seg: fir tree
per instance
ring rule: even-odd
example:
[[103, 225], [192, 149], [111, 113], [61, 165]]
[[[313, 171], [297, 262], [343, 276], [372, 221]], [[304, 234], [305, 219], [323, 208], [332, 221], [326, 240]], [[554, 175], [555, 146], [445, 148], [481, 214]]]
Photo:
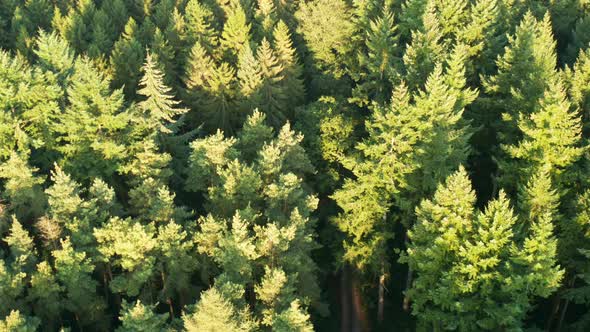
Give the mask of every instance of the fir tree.
[[498, 57], [496, 63], [498, 67], [498, 73], [484, 81], [484, 87], [487, 93], [495, 97], [491, 102], [501, 113], [501, 121], [494, 126], [499, 133], [500, 142], [507, 144], [513, 144], [518, 141], [517, 121], [520, 113], [526, 116], [532, 113], [536, 103], [543, 95], [549, 83], [554, 81], [556, 74], [555, 68], [556, 64], [555, 43], [552, 32], [550, 19], [548, 14], [542, 21], [537, 21], [529, 11], [516, 30], [515, 34], [509, 37], [509, 44], [506, 48], [504, 54]]
[[389, 100], [393, 85], [396, 81], [397, 71], [399, 67], [399, 61], [397, 47], [397, 41], [396, 28], [394, 21], [393, 14], [385, 8], [379, 17], [370, 22], [366, 37], [364, 42], [366, 50], [358, 51], [358, 72], [352, 74], [357, 84], [353, 93], [354, 100], [361, 106], [366, 106], [371, 101], [382, 104]]
[[530, 116], [521, 115], [519, 121], [519, 128], [522, 132], [523, 138], [518, 144], [505, 147], [509, 156], [516, 159], [516, 161], [504, 161], [500, 163], [503, 178], [500, 182], [508, 184], [520, 183], [540, 169], [547, 169], [550, 177], [554, 180], [559, 188], [568, 187], [571, 181], [575, 181], [567, 171], [569, 167], [581, 158], [585, 150], [580, 144], [581, 134], [581, 122], [579, 116], [570, 110], [571, 106], [567, 98], [562, 84], [558, 81], [550, 84], [547, 90]]
[[247, 20], [245, 11], [239, 6], [231, 11], [223, 27], [223, 30], [221, 36], [220, 45], [224, 51], [224, 59], [232, 63], [235, 63], [238, 56], [250, 39], [250, 31], [251, 27]]
[[[489, 203], [484, 213], [474, 210], [475, 195], [465, 171], [462, 167], [458, 172], [452, 175], [438, 189], [432, 201], [424, 200], [417, 210], [418, 220], [409, 235], [411, 241], [406, 259], [418, 275], [409, 293], [413, 301], [413, 312], [425, 327], [436, 330], [447, 329], [462, 329], [495, 330], [501, 328], [521, 328], [525, 312], [531, 309], [532, 296], [547, 296], [558, 287], [562, 273], [555, 265], [555, 240], [551, 233], [551, 214], [541, 214], [540, 219], [532, 218], [530, 231], [524, 243], [517, 243], [519, 234], [513, 234], [517, 220], [504, 193], [500, 193], [499, 198]], [[540, 243], [550, 243], [546, 251]]]
[[80, 58], [75, 61], [74, 72], [71, 78], [72, 83], [67, 90], [68, 98], [68, 103], [56, 126], [62, 142], [58, 150], [64, 154], [64, 164], [67, 169], [81, 178], [87, 179], [98, 175], [109, 176], [115, 172], [124, 156], [124, 148], [122, 137], [123, 130], [128, 124], [128, 114], [123, 109], [123, 94], [121, 90], [111, 92], [109, 88], [110, 80], [98, 71], [87, 58]]

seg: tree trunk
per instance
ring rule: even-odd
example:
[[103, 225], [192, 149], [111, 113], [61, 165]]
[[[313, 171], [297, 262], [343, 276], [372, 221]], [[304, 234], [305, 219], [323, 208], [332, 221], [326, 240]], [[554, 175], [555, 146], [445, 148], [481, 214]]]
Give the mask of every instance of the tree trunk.
[[350, 322], [351, 314], [350, 291], [350, 272], [348, 267], [345, 263], [341, 271], [341, 282], [340, 286], [341, 298], [341, 332], [351, 332], [351, 327]]
[[378, 299], [378, 315], [377, 320], [380, 325], [383, 321], [384, 317], [384, 302], [385, 288], [386, 276], [387, 278], [386, 271], [385, 263], [386, 262], [382, 261], [381, 266], [381, 273], [379, 278]]
[[352, 272], [352, 293], [354, 314], [353, 315], [353, 327], [352, 332], [370, 331], [365, 307], [357, 278], [356, 273]]
[[[563, 322], [570, 302], [567, 298], [561, 312], [556, 331], [561, 331], [562, 329]], [[575, 274], [568, 282], [568, 286], [570, 289], [574, 287], [576, 279], [576, 278]]]
[[169, 312], [171, 321], [174, 320], [174, 314], [173, 303], [171, 298], [169, 298], [168, 297], [167, 302], [169, 306]]
[[562, 331], [562, 327], [566, 312], [568, 308], [569, 304], [569, 299], [568, 301], [566, 298], [565, 303], [561, 312], [556, 331]]
[[[406, 283], [403, 301], [402, 307], [405, 312], [408, 312], [410, 308], [410, 299], [408, 293], [411, 287], [413, 279], [413, 271], [412, 269], [409, 265], [407, 274]], [[406, 230], [405, 239], [406, 247], [408, 247], [409, 240], [407, 231]]]

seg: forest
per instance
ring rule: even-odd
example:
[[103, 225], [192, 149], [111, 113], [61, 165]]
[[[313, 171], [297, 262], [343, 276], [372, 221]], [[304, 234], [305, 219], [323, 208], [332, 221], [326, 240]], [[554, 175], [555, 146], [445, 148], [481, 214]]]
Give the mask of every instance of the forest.
[[590, 0], [0, 0], [0, 332], [67, 331], [311, 332], [426, 331], [590, 331], [590, 175], [590, 118]]

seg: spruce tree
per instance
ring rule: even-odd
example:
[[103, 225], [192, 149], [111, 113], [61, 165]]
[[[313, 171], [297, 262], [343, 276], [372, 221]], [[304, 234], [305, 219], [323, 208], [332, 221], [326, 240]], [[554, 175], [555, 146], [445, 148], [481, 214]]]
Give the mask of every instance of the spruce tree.
[[241, 106], [245, 111], [249, 112], [260, 104], [261, 95], [261, 91], [260, 91], [263, 80], [260, 64], [256, 58], [250, 46], [246, 45], [239, 58], [238, 65], [237, 76], [240, 90]]
[[148, 53], [142, 69], [143, 76], [139, 83], [140, 88], [137, 92], [137, 94], [146, 98], [146, 99], [139, 103], [138, 107], [142, 114], [138, 114], [133, 118], [138, 118], [141, 122], [135, 126], [144, 127], [149, 137], [157, 133], [170, 133], [171, 131], [168, 127], [175, 122], [175, 117], [187, 112], [189, 110], [177, 107], [178, 103], [171, 94], [171, 89], [164, 84], [164, 76], [157, 66], [157, 64], [152, 57], [150, 53]]
[[184, 15], [186, 19], [187, 27], [187, 38], [190, 45], [201, 44], [209, 54], [218, 54], [219, 35], [218, 34], [214, 27], [214, 19], [212, 11], [206, 4], [196, 0], [189, 0], [186, 5]]
[[[286, 102], [287, 108], [291, 110], [303, 103], [305, 98], [305, 89], [302, 77], [303, 69], [300, 63], [292, 41], [292, 36], [287, 25], [281, 20], [276, 25], [272, 33], [273, 49], [280, 65], [283, 69], [283, 79], [281, 82], [282, 88], [286, 95]], [[293, 119], [293, 110], [286, 113], [289, 119]]]
[[224, 62], [218, 65], [214, 62], [198, 42], [192, 49], [189, 58], [188, 66], [185, 75], [185, 83], [187, 87], [187, 98], [192, 107], [193, 113], [189, 115], [193, 122], [197, 126], [204, 123], [208, 130], [213, 131], [218, 128], [225, 130], [229, 133], [232, 132], [236, 121], [238, 117], [235, 113], [235, 99], [237, 92], [237, 84], [235, 75], [235, 71], [229, 64]]
[[270, 124], [276, 127], [281, 126], [285, 120], [285, 113], [288, 106], [287, 102], [285, 87], [281, 86], [281, 82], [285, 79], [285, 69], [281, 63], [277, 58], [268, 41], [264, 38], [259, 47], [258, 47], [256, 56], [259, 64], [262, 78], [262, 82], [260, 88], [259, 110], [265, 113]]
[[116, 88], [123, 88], [126, 97], [134, 100], [136, 88], [140, 79], [140, 71], [144, 56], [144, 49], [138, 39], [138, 29], [137, 24], [133, 18], [129, 18], [129, 20], [125, 26], [124, 31], [114, 45], [110, 59], [110, 63], [113, 71], [113, 77], [112, 86]]

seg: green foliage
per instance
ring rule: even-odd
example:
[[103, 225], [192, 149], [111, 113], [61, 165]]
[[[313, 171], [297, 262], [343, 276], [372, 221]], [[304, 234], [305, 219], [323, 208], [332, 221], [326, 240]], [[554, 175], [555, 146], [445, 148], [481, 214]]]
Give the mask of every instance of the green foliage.
[[76, 320], [83, 326], [98, 322], [102, 318], [104, 310], [106, 306], [103, 299], [96, 294], [97, 282], [91, 277], [94, 267], [88, 258], [85, 252], [76, 251], [72, 246], [71, 241], [67, 238], [61, 241], [61, 248], [52, 252], [56, 277], [59, 282], [65, 289], [65, 295], [62, 301], [64, 309], [76, 316]]
[[125, 27], [124, 33], [121, 36], [115, 43], [110, 59], [110, 63], [113, 69], [113, 77], [112, 86], [118, 88], [123, 88], [126, 96], [132, 99], [135, 95], [136, 88], [140, 79], [140, 71], [144, 56], [144, 50], [141, 44], [138, 40], [138, 28], [134, 18], [130, 18]]
[[124, 293], [130, 296], [137, 296], [143, 286], [154, 273], [155, 257], [151, 254], [155, 249], [157, 242], [154, 236], [154, 226], [150, 224], [145, 226], [129, 218], [123, 219], [116, 217], [109, 220], [102, 228], [95, 228], [93, 234], [96, 239], [101, 260], [121, 270], [122, 274], [114, 277], [110, 284], [111, 289], [115, 292]]
[[529, 11], [525, 16], [513, 35], [509, 37], [509, 43], [503, 55], [498, 57], [496, 64], [498, 68], [498, 73], [484, 81], [484, 88], [488, 94], [495, 96], [490, 103], [501, 112], [501, 120], [496, 125], [501, 141], [506, 144], [513, 144], [518, 141], [517, 123], [520, 112], [525, 116], [531, 114], [538, 100], [543, 94], [549, 85], [555, 80], [556, 72], [556, 61], [555, 42], [553, 37], [549, 15], [546, 15], [541, 22], [536, 19]]
[[381, 16], [370, 22], [366, 38], [364, 42], [366, 50], [358, 51], [358, 64], [359, 68], [354, 70], [351, 74], [355, 79], [357, 85], [353, 91], [354, 100], [361, 106], [367, 105], [371, 101], [377, 103], [382, 104], [389, 100], [393, 84], [397, 82], [398, 71], [400, 66], [400, 60], [398, 55], [396, 27], [394, 20], [394, 15], [386, 9], [383, 9]]
[[9, 208], [20, 218], [31, 215], [36, 216], [42, 210], [44, 202], [44, 198], [40, 189], [40, 185], [45, 181], [40, 177], [33, 174], [39, 169], [31, 168], [23, 157], [13, 152], [8, 160], [4, 163], [0, 165], [0, 179], [5, 179], [3, 196], [10, 202]]
[[353, 33], [352, 16], [350, 9], [345, 1], [319, 0], [321, 1], [305, 2], [301, 3], [298, 10], [295, 15], [299, 24], [298, 31], [303, 37], [314, 61], [315, 66], [321, 71], [323, 71], [338, 78], [342, 76], [343, 72], [339, 65], [338, 56], [344, 56], [349, 52], [348, 48], [350, 39]]

